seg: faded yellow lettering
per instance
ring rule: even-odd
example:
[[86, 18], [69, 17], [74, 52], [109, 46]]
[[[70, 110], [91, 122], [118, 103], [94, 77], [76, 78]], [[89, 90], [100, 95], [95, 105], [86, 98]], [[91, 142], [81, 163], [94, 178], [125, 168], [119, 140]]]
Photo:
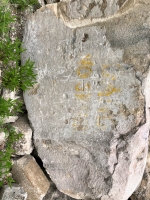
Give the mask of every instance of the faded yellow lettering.
[[78, 91], [89, 91], [90, 89], [90, 84], [88, 83], [83, 83], [85, 82], [81, 83], [77, 83], [75, 86], [75, 90]]
[[79, 99], [86, 101], [92, 96], [89, 94], [76, 94], [75, 96]]
[[94, 65], [92, 61], [91, 62], [91, 58], [89, 54], [79, 62], [79, 66], [76, 71], [76, 72], [79, 77], [84, 79], [90, 77], [90, 76], [92, 72], [92, 66]]
[[98, 93], [99, 98], [100, 97], [105, 96], [110, 96], [115, 93], [121, 92], [121, 89], [120, 88], [116, 88], [112, 86], [108, 86], [105, 90]]

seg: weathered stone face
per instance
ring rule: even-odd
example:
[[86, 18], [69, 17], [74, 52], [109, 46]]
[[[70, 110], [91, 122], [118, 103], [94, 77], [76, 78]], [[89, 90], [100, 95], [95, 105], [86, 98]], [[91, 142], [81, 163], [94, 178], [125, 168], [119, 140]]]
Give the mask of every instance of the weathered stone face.
[[19, 117], [19, 118], [13, 125], [13, 126], [17, 132], [21, 132], [23, 135], [22, 139], [20, 140], [15, 143], [13, 148], [15, 149], [15, 155], [24, 155], [29, 154], [33, 151], [32, 136], [32, 129], [30, 127], [29, 123], [27, 119], [27, 116], [23, 115], [25, 116]]
[[[34, 129], [34, 137], [35, 145], [46, 169], [51, 178], [59, 190], [68, 195], [76, 199], [99, 198], [111, 200], [126, 200], [136, 188], [141, 180], [145, 165], [147, 150], [147, 140], [149, 128], [149, 121], [146, 121], [144, 106], [146, 107], [147, 118], [149, 118], [148, 106], [149, 84], [148, 79], [143, 79], [143, 73], [148, 71], [148, 62], [147, 55], [149, 52], [149, 40], [144, 36], [137, 42], [129, 40], [124, 47], [122, 41], [115, 46], [113, 40], [114, 36], [111, 38], [111, 30], [110, 25], [85, 27], [78, 29], [71, 29], [65, 26], [61, 19], [57, 19], [53, 11], [54, 7], [49, 5], [44, 11], [43, 8], [30, 17], [26, 25], [24, 37], [24, 47], [28, 50], [22, 54], [23, 63], [29, 56], [35, 63], [38, 83], [29, 91], [24, 94], [25, 103], [28, 111], [28, 115]], [[73, 5], [70, 1], [68, 9], [73, 10]], [[118, 40], [119, 41], [123, 35], [123, 29]], [[145, 80], [145, 84], [141, 85], [143, 80]], [[148, 100], [145, 106], [145, 99]], [[141, 59], [137, 59], [139, 54]], [[142, 64], [143, 57], [145, 59]]]
[[148, 153], [146, 166], [143, 177], [141, 183], [137, 189], [130, 198], [132, 200], [149, 200], [150, 198], [150, 179], [149, 175], [150, 171], [150, 142], [149, 145], [149, 149]]
[[12, 184], [12, 187], [6, 186], [6, 185], [2, 188], [0, 192], [0, 196], [1, 200], [27, 200], [27, 194], [23, 189], [22, 187], [17, 184]]

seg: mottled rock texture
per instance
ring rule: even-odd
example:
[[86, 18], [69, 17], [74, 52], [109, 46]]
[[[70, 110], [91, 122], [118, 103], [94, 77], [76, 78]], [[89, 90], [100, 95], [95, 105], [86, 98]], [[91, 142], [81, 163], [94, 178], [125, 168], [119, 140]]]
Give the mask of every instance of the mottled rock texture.
[[5, 141], [5, 133], [4, 132], [0, 132], [0, 147]]
[[149, 148], [147, 160], [146, 166], [142, 180], [140, 185], [130, 198], [132, 199], [130, 200], [149, 200], [150, 198], [150, 145], [149, 143]]
[[[60, 191], [74, 198], [79, 199], [122, 200], [127, 200], [140, 183], [145, 167], [148, 147], [150, 91], [149, 55], [150, 17], [150, 2], [145, 0], [137, 1], [93, 1], [96, 3], [91, 4], [92, 1], [85, 0], [80, 2], [80, 7], [78, 1], [62, 2], [45, 6], [29, 17], [25, 27], [24, 40], [24, 46], [27, 50], [22, 55], [22, 63], [30, 57], [35, 63], [37, 78], [37, 84], [31, 89], [23, 94], [28, 112], [28, 116], [34, 130], [34, 140], [35, 146], [47, 172]], [[98, 5], [99, 2], [103, 3], [102, 10]]]
[[18, 133], [22, 133], [23, 134], [22, 139], [21, 139], [14, 144], [15, 154], [16, 155], [24, 155], [29, 154], [33, 151], [32, 136], [32, 130], [30, 126], [26, 115], [22, 116], [20, 116], [18, 120], [14, 123], [13, 122], [13, 127], [15, 127], [15, 129]]
[[47, 193], [43, 199], [44, 200], [57, 200], [55, 199], [60, 200], [75, 200], [75, 199], [68, 196], [64, 194], [57, 190], [56, 185], [55, 187], [54, 183], [51, 182], [50, 185], [50, 187]]
[[22, 187], [16, 184], [12, 184], [12, 187], [6, 186], [3, 187], [0, 191], [0, 199], [3, 200], [27, 200], [27, 194], [23, 189]]

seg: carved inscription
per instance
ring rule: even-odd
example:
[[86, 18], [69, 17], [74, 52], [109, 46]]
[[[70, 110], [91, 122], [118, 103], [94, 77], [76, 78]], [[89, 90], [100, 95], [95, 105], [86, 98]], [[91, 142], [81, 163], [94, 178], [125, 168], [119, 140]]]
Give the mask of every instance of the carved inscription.
[[[133, 98], [134, 94], [129, 91], [130, 86], [126, 83], [126, 79], [123, 77], [122, 79], [118, 79], [118, 73], [128, 73], [124, 65], [122, 64], [117, 64], [110, 66], [106, 64], [102, 64], [101, 66], [96, 67], [92, 60], [92, 56], [90, 54], [83, 56], [79, 63], [79, 65], [76, 70], [76, 74], [77, 78], [74, 87], [74, 92], [75, 90], [74, 96], [76, 100], [76, 104], [77, 108], [72, 114], [72, 116], [70, 120], [70, 124], [74, 131], [81, 131], [85, 134], [93, 128], [93, 132], [98, 129], [103, 132], [107, 131], [111, 131], [112, 128], [119, 127], [121, 123], [117, 119], [118, 114], [121, 120], [128, 124], [133, 124], [136, 120], [134, 111], [136, 110], [138, 110], [138, 104], [135, 104], [134, 110], [132, 109], [128, 107], [128, 98]], [[130, 113], [123, 112], [122, 106], [131, 111]], [[125, 95], [124, 102], [120, 101], [120, 96]], [[133, 76], [133, 72], [132, 69], [130, 75], [129, 79]], [[138, 85], [138, 82], [135, 82], [134, 85]], [[137, 97], [138, 97], [138, 92], [136, 93]]]

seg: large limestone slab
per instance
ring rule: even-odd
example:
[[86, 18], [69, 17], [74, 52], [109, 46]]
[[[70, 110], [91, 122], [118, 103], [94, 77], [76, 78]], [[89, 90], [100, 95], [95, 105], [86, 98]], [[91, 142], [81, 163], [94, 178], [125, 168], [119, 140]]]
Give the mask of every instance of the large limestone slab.
[[[149, 60], [148, 56], [149, 52], [149, 25], [147, 20], [150, 10], [147, 2], [136, 5], [131, 1], [123, 7], [121, 13], [125, 12], [124, 16], [117, 14], [109, 19], [105, 18], [103, 23], [95, 23], [91, 27], [89, 22], [91, 18], [70, 21], [78, 11], [74, 0], [67, 3], [63, 2], [56, 4], [49, 5], [40, 9], [34, 14], [30, 16], [26, 24], [24, 38], [24, 47], [28, 50], [22, 54], [22, 62], [29, 58], [35, 62], [37, 77], [37, 84], [31, 89], [24, 94], [25, 101], [28, 112], [28, 116], [34, 130], [34, 143], [39, 155], [42, 160], [45, 167], [52, 180], [60, 191], [76, 199], [93, 199], [100, 198], [103, 200], [127, 200], [136, 188], [140, 182], [145, 168], [147, 152], [149, 127], [150, 85]], [[128, 6], [133, 8], [127, 11]], [[75, 29], [70, 28], [70, 23]], [[137, 20], [137, 15], [141, 20]]]

